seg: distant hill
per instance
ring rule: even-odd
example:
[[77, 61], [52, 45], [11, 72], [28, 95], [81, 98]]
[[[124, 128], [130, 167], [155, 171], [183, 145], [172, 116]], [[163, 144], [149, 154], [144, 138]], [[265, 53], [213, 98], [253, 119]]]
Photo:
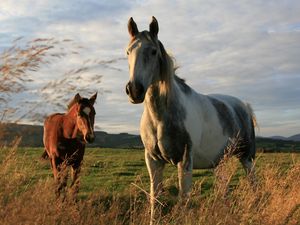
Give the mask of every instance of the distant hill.
[[[26, 125], [10, 123], [0, 123], [0, 145], [9, 145], [17, 137], [22, 137], [20, 145], [22, 147], [43, 147], [43, 127], [35, 125]], [[89, 147], [118, 148], [143, 148], [140, 136], [125, 133], [115, 134], [109, 134], [105, 132], [101, 131], [95, 131], [96, 138], [94, 144], [88, 144]]]
[[[9, 145], [17, 137], [22, 137], [20, 145], [22, 147], [43, 147], [43, 127], [34, 125], [25, 125], [10, 123], [0, 123], [0, 146]], [[91, 147], [114, 148], [143, 148], [143, 145], [140, 136], [126, 133], [114, 134], [110, 134], [106, 132], [102, 131], [96, 131], [95, 133], [96, 137], [95, 142], [86, 146]], [[258, 151], [270, 152], [287, 151], [300, 152], [300, 134], [286, 138], [279, 136], [269, 138], [261, 137], [256, 137], [256, 144]]]
[[295, 141], [300, 141], [300, 134], [297, 134], [289, 137], [277, 136], [272, 136], [268, 138], [278, 140]]
[[291, 136], [287, 139], [289, 140], [296, 141], [300, 141], [300, 134], [296, 134], [296, 135]]
[[24, 147], [39, 147], [43, 146], [43, 128], [42, 126], [30, 125], [25, 125], [10, 123], [0, 123], [0, 145], [10, 145], [13, 141], [14, 139], [18, 137], [22, 137], [21, 141], [20, 146]]
[[92, 144], [87, 145], [90, 147], [97, 147], [116, 148], [143, 148], [143, 145], [140, 136], [126, 133], [114, 134], [110, 134], [106, 132], [100, 131], [96, 131], [95, 133], [96, 137], [95, 142]]
[[286, 137], [285, 140], [278, 138], [271, 137], [267, 138], [263, 137], [256, 137], [256, 143], [257, 151], [268, 152], [299, 152], [300, 154], [300, 143], [299, 141], [289, 140]]
[[267, 138], [270, 138], [268, 139], [281, 140], [287, 140], [287, 137], [281, 136], [272, 136]]

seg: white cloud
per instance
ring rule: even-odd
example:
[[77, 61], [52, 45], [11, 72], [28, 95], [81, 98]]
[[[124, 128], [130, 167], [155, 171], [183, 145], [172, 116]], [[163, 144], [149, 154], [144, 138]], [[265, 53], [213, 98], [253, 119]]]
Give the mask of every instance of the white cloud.
[[[56, 68], [52, 66], [43, 70], [48, 77], [54, 78], [61, 75], [68, 68], [73, 68], [89, 59], [106, 60], [124, 57], [124, 49], [128, 41], [127, 22], [129, 17], [133, 16], [141, 30], [147, 29], [152, 15], [157, 17], [160, 28], [159, 37], [167, 49], [171, 51], [181, 68], [177, 71], [193, 88], [202, 93], [222, 93], [234, 95], [252, 103], [257, 112], [258, 121], [261, 125], [261, 135], [267, 136], [276, 134], [289, 135], [300, 132], [299, 113], [300, 92], [299, 88], [300, 66], [298, 62], [300, 57], [300, 3], [293, 1], [222, 1], [218, 0], [212, 1], [185, 1], [181, 0], [173, 1], [97, 1], [93, 0], [85, 1], [81, 0], [71, 1], [18, 1], [6, 0], [1, 3], [0, 14], [0, 50], [11, 43], [12, 39], [22, 35], [28, 38], [45, 37], [68, 38], [83, 46], [80, 55], [67, 58], [56, 63]], [[102, 83], [94, 88], [111, 91], [100, 96], [97, 106], [97, 120], [101, 129], [112, 132], [131, 132], [138, 133], [138, 125], [143, 106], [130, 105], [124, 91], [124, 87], [128, 79], [128, 72], [126, 60], [121, 60], [111, 64], [113, 68], [102, 65], [95, 66], [91, 72], [103, 75]], [[85, 87], [89, 86], [86, 78], [78, 86]]]

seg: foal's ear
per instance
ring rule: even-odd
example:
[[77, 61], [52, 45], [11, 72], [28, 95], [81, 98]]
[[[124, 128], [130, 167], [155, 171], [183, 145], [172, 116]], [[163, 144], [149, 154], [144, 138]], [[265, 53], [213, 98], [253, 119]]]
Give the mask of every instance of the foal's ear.
[[132, 17], [131, 16], [128, 22], [128, 31], [131, 37], [135, 37], [139, 32], [136, 24]]
[[79, 93], [77, 93], [74, 98], [75, 103], [76, 102], [79, 102], [82, 98]]
[[152, 15], [152, 20], [149, 26], [149, 30], [151, 35], [153, 35], [153, 37], [157, 37], [157, 36], [159, 29], [158, 23], [155, 17], [153, 16]]
[[94, 105], [95, 102], [97, 98], [97, 91], [89, 100], [92, 105]]

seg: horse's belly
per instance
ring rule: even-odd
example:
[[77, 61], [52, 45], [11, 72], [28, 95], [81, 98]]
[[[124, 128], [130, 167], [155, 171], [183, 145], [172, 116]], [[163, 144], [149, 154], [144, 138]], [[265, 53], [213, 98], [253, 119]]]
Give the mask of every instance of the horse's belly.
[[194, 146], [193, 151], [192, 149], [193, 155], [193, 167], [196, 169], [215, 168], [213, 167], [217, 166], [220, 160], [223, 156], [224, 154], [224, 150], [226, 146], [227, 140], [228, 138], [220, 136], [219, 138], [214, 140], [208, 141], [204, 141], [197, 146]]
[[[196, 169], [204, 169], [213, 168], [218, 164], [220, 157], [221, 156], [215, 156], [211, 157], [202, 155], [198, 153], [195, 153], [193, 159], [193, 168]], [[219, 155], [221, 155], [220, 153]]]
[[[215, 112], [209, 112], [209, 107], [207, 107], [207, 112], [202, 112], [201, 109], [195, 107], [196, 104], [192, 105], [187, 105], [188, 110], [187, 112], [187, 116], [184, 123], [187, 131], [188, 131], [192, 143], [193, 165], [194, 169], [212, 168], [216, 166], [219, 162], [224, 152], [224, 148], [228, 140], [228, 136], [225, 136], [222, 129], [217, 116]], [[192, 109], [194, 105], [194, 110]]]

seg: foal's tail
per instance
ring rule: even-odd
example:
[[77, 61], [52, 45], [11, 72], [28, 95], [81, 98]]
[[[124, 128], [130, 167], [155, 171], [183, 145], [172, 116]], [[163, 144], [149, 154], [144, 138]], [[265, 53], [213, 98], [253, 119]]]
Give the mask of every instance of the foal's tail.
[[46, 150], [44, 150], [43, 155], [42, 153], [41, 159], [48, 159], [49, 157], [49, 156]]

